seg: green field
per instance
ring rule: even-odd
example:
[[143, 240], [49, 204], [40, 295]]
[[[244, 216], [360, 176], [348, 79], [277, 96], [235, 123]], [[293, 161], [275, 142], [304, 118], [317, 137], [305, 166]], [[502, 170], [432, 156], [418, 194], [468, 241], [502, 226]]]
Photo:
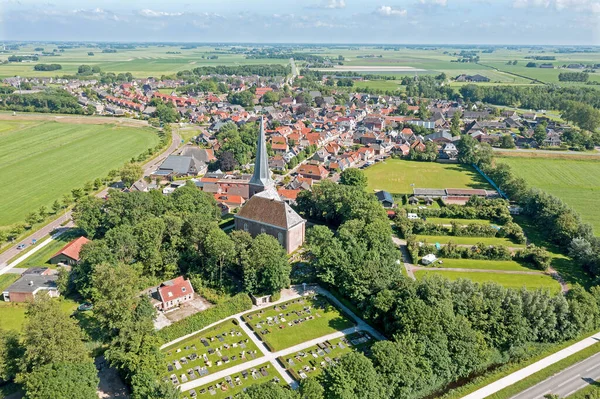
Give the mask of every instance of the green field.
[[584, 221], [591, 224], [594, 228], [596, 234], [600, 234], [600, 209], [599, 205], [600, 187], [600, 161], [589, 160], [577, 160], [542, 158], [505, 157], [498, 160], [498, 162], [509, 164], [516, 175], [525, 179], [530, 185], [541, 189], [560, 198], [578, 212]]
[[451, 280], [455, 280], [463, 278], [468, 279], [479, 283], [490, 282], [494, 282], [508, 288], [514, 288], [518, 289], [524, 287], [528, 289], [548, 289], [551, 293], [555, 294], [560, 292], [561, 288], [558, 282], [548, 275], [542, 274], [538, 275], [508, 274], [477, 272], [463, 272], [432, 270], [418, 270], [414, 272], [416, 278], [421, 279], [429, 275], [437, 275], [445, 277]]
[[[163, 378], [175, 373], [180, 383], [187, 382], [180, 379], [183, 373], [190, 379], [188, 373], [191, 368], [195, 378], [200, 377], [197, 367], [204, 368], [209, 373], [214, 373], [220, 370], [228, 368], [262, 356], [255, 344], [243, 331], [240, 327], [230, 320], [222, 323], [162, 350], [165, 355], [165, 363], [162, 369]], [[182, 367], [177, 370], [176, 364]], [[184, 358], [186, 363], [181, 362]], [[172, 370], [167, 369], [170, 365]]]
[[77, 187], [82, 187], [87, 182], [107, 175], [111, 169], [118, 168], [133, 157], [158, 144], [159, 138], [151, 129], [105, 125], [12, 120], [0, 122], [0, 179], [3, 183], [0, 187], [0, 227], [22, 221], [29, 212], [35, 211], [44, 204], [49, 210], [53, 202]]
[[476, 188], [491, 189], [488, 184], [472, 167], [455, 164], [446, 164], [431, 162], [422, 162], [394, 159], [389, 159], [384, 162], [378, 163], [365, 169], [365, 174], [368, 179], [368, 189], [375, 190], [385, 190], [393, 194], [411, 194], [413, 190], [413, 183], [415, 188], [434, 188], [438, 189], [449, 188]]
[[[242, 373], [244, 372], [230, 374], [231, 380], [230, 384], [226, 379], [215, 382], [193, 389], [197, 398], [207, 398], [220, 399], [231, 398], [245, 389], [256, 384], [263, 384], [270, 381], [285, 385], [283, 378], [275, 368], [269, 363], [265, 363], [245, 371], [248, 373], [245, 379]], [[184, 399], [193, 398], [191, 390], [181, 393], [180, 397]], [[260, 370], [264, 370], [265, 376]]]
[[416, 238], [419, 241], [427, 241], [428, 244], [446, 244], [451, 241], [455, 244], [460, 245], [475, 245], [479, 243], [482, 243], [486, 245], [500, 245], [517, 248], [526, 246], [523, 244], [517, 244], [506, 238], [490, 237], [474, 237], [452, 236], [441, 236], [421, 235], [417, 235]]
[[[15, 303], [0, 301], [0, 317], [1, 325], [3, 329], [20, 331], [25, 321], [25, 315], [27, 308], [27, 303]], [[74, 312], [78, 305], [76, 302], [70, 299], [60, 298], [59, 299], [61, 308], [65, 313], [70, 314]]]
[[297, 344], [351, 327], [355, 324], [348, 319], [324, 297], [317, 295], [313, 297], [300, 298], [276, 305], [243, 316], [244, 320], [275, 352]]
[[444, 258], [442, 263], [437, 262], [432, 266], [438, 268], [454, 268], [473, 269], [490, 270], [513, 271], [537, 271], [539, 270], [524, 266], [515, 261], [480, 260], [474, 259], [450, 259]]

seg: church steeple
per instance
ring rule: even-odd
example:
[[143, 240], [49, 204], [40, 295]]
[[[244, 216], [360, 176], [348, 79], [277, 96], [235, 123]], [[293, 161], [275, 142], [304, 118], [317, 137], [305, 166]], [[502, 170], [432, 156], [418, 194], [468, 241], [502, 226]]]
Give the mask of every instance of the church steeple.
[[252, 197], [253, 195], [266, 190], [274, 186], [274, 182], [271, 178], [271, 171], [269, 170], [268, 157], [265, 134], [264, 131], [264, 123], [263, 118], [261, 115], [260, 124], [260, 128], [257, 143], [256, 155], [253, 175], [249, 183], [249, 197]]

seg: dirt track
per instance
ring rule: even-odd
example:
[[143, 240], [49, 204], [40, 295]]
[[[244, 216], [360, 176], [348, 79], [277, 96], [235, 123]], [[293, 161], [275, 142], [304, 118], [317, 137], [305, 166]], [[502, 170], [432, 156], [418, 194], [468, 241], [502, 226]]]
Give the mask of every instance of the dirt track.
[[59, 114], [45, 114], [17, 112], [15, 117], [12, 113], [0, 112], [0, 121], [4, 120], [45, 121], [55, 121], [63, 123], [90, 124], [112, 124], [121, 126], [138, 127], [144, 127], [149, 126], [146, 120], [138, 120], [127, 118], [122, 118], [98, 116], [67, 115]]

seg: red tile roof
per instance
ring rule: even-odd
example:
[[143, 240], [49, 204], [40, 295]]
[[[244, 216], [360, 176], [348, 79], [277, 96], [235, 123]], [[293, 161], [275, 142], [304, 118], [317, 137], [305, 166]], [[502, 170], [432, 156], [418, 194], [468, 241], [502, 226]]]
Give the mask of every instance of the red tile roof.
[[183, 276], [180, 276], [176, 278], [162, 283], [158, 288], [159, 293], [162, 301], [167, 302], [172, 301], [185, 296], [191, 293], [194, 293], [194, 291], [189, 280], [185, 280]]
[[85, 237], [81, 236], [67, 244], [62, 249], [52, 256], [53, 259], [56, 256], [61, 254], [66, 256], [76, 261], [79, 261], [79, 256], [82, 246], [90, 241]]

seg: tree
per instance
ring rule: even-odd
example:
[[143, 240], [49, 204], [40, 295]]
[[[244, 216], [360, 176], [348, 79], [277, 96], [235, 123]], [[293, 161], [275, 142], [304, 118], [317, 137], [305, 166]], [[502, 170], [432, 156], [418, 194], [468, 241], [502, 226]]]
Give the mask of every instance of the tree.
[[547, 130], [547, 123], [545, 122], [541, 122], [543, 123], [540, 123], [535, 127], [533, 137], [540, 146], [542, 145], [544, 140], [546, 139], [547, 135], [546, 128]]
[[236, 256], [236, 251], [235, 244], [225, 232], [221, 228], [217, 227], [209, 231], [204, 244], [204, 251], [208, 259], [206, 260], [207, 266], [211, 274], [212, 282], [221, 287], [223, 286], [223, 271], [227, 273]]
[[62, 206], [59, 200], [55, 200], [52, 206], [53, 213], [56, 214], [62, 209]]
[[461, 132], [460, 130], [460, 126], [461, 118], [462, 115], [460, 111], [455, 111], [451, 119], [451, 132], [453, 136], [459, 136]]
[[20, 344], [20, 338], [18, 332], [11, 330], [0, 330], [0, 380], [9, 381], [15, 378], [18, 372], [19, 372], [20, 360], [23, 356], [24, 349]]
[[143, 176], [143, 171], [142, 167], [138, 164], [134, 163], [129, 163], [125, 165], [119, 172], [121, 179], [126, 186], [129, 187]]
[[233, 93], [228, 96], [229, 100], [232, 104], [241, 105], [241, 106], [246, 108], [252, 106], [254, 101], [254, 96], [250, 91], [246, 90], [238, 92], [234, 93]]
[[48, 211], [46, 207], [47, 206], [42, 205], [38, 210], [39, 220], [42, 221], [48, 216]]
[[76, 202], [80, 200], [85, 194], [83, 189], [81, 188], [76, 188], [71, 191], [72, 198], [76, 201]]
[[46, 365], [62, 363], [80, 363], [89, 360], [89, 356], [83, 341], [83, 334], [76, 321], [68, 316], [61, 308], [59, 302], [50, 298], [42, 292], [37, 294], [35, 300], [29, 304], [26, 313], [26, 320], [23, 330], [23, 340], [24, 354], [21, 360], [21, 371], [27, 373]]
[[353, 398], [370, 399], [379, 399], [385, 397], [385, 389], [380, 377], [375, 370], [372, 363], [367, 357], [360, 353], [356, 352], [352, 352], [343, 356], [338, 363], [325, 368], [322, 375], [322, 381], [325, 391], [325, 397], [329, 399], [349, 399]]
[[516, 146], [514, 140], [512, 136], [513, 135], [507, 134], [509, 135], [503, 135], [501, 138], [500, 143], [500, 147], [509, 149], [517, 147]]
[[167, 104], [161, 103], [156, 106], [156, 110], [154, 116], [160, 119], [161, 122], [165, 124], [170, 123], [174, 123], [178, 121], [179, 117], [177, 110], [173, 108], [172, 104]]
[[218, 166], [221, 170], [226, 172], [235, 170], [239, 165], [232, 152], [230, 151], [222, 151], [218, 158]]
[[26, 397], [30, 399], [97, 399], [97, 388], [99, 381], [96, 368], [92, 361], [80, 363], [61, 363], [44, 365], [27, 375], [24, 386], [26, 393]]
[[271, 382], [267, 382], [259, 385], [253, 385], [249, 387], [242, 393], [239, 396], [240, 399], [298, 399], [298, 395], [295, 391], [285, 388], [278, 384]]
[[300, 386], [300, 399], [324, 399], [324, 390], [322, 386], [316, 378], [306, 378], [301, 381]]
[[73, 210], [73, 220], [77, 226], [85, 231], [87, 236], [93, 239], [99, 232], [105, 213], [102, 212], [101, 207], [103, 204], [103, 200], [91, 196], [87, 196], [77, 203], [77, 204]]
[[367, 185], [367, 179], [363, 171], [357, 168], [347, 168], [341, 173], [340, 178], [340, 183], [346, 185], [353, 186], [365, 189]]
[[25, 221], [29, 227], [33, 226], [34, 225], [38, 222], [39, 217], [37, 213], [33, 212], [31, 212], [26, 216]]
[[291, 267], [287, 259], [286, 253], [277, 240], [272, 236], [265, 234], [260, 234], [255, 238], [247, 252], [244, 255], [243, 263], [244, 287], [246, 291], [255, 295], [264, 295], [277, 293], [282, 289], [289, 286]]

